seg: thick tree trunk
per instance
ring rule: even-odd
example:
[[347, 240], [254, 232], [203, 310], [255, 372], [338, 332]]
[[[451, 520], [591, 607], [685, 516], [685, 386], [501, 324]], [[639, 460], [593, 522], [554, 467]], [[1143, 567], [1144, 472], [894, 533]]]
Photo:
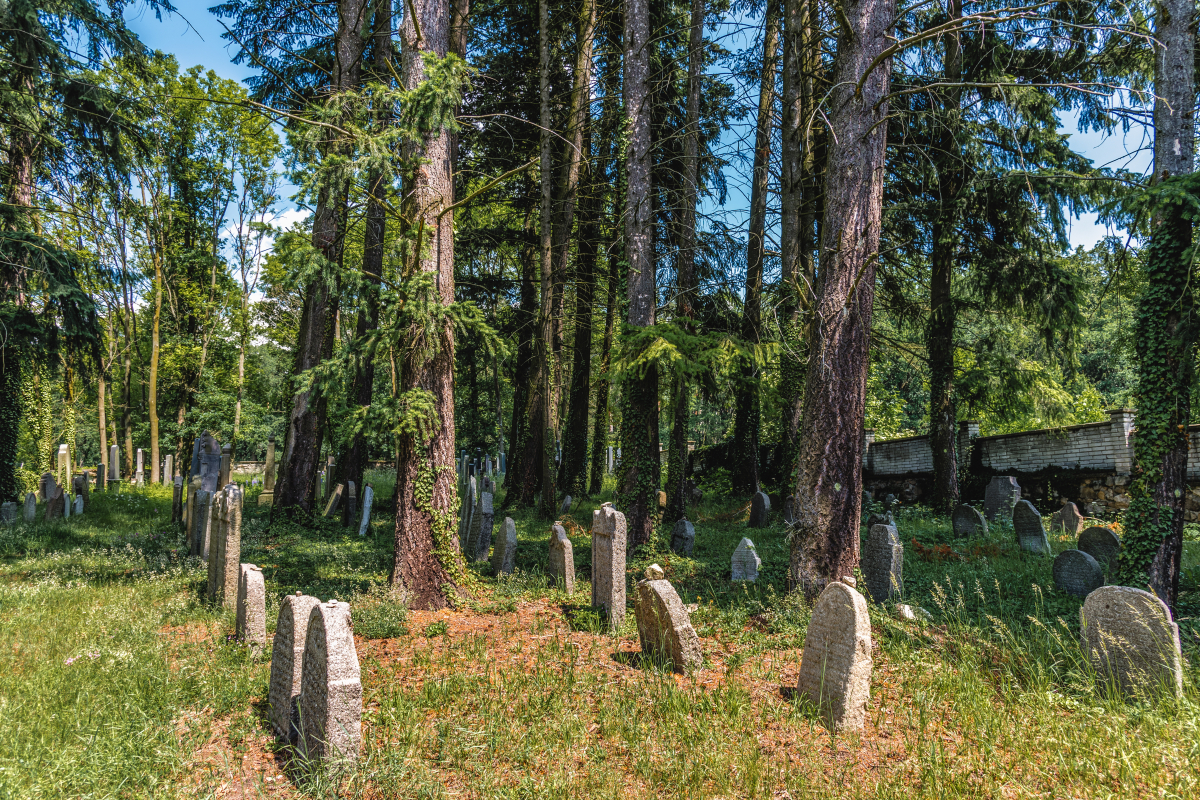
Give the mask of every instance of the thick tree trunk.
[[[448, 320], [425, 347], [407, 349], [400, 372], [403, 391], [419, 387], [432, 394], [437, 420], [427, 439], [409, 433], [401, 434], [396, 482], [397, 499], [392, 583], [403, 588], [408, 602], [414, 608], [435, 609], [445, 607], [456, 588], [453, 576], [464, 569], [456, 539], [457, 477], [455, 468], [454, 371], [454, 331]], [[443, 129], [425, 134], [419, 146], [406, 146], [406, 158], [423, 163], [403, 181], [407, 192], [402, 210], [414, 233], [423, 229], [424, 240], [415, 242], [411, 254], [418, 270], [433, 275], [438, 301], [447, 306], [455, 301], [453, 218], [453, 175], [451, 171], [451, 138]], [[423, 52], [445, 57], [449, 46], [449, 0], [412, 0], [402, 26], [402, 80], [406, 89], [413, 90], [425, 79]]]
[[537, 348], [537, 376], [533, 384], [527, 445], [523, 458], [522, 506], [532, 502], [533, 470], [540, 472], [541, 501], [538, 510], [542, 517], [551, 519], [557, 510], [555, 481], [556, 407], [554, 388], [555, 367], [553, 360], [556, 354], [555, 283], [553, 264], [554, 172], [552, 139], [553, 133], [550, 78], [551, 62], [549, 0], [539, 0], [540, 174], [541, 197], [540, 218], [540, 255], [541, 299]]
[[[1126, 515], [1119, 572], [1121, 580], [1136, 587], [1145, 575], [1153, 592], [1174, 610], [1178, 595], [1185, 505], [1191, 393], [1193, 389], [1197, 334], [1195, 307], [1195, 274], [1189, 254], [1193, 238], [1192, 226], [1178, 203], [1168, 206], [1154, 223], [1139, 305], [1136, 345], [1138, 356], [1138, 418], [1131, 503]], [[1196, 26], [1194, 5], [1184, 0], [1166, 0], [1156, 3], [1155, 124], [1154, 178], [1156, 182], [1192, 172], [1194, 151], [1194, 41]]]
[[163, 274], [160, 254], [155, 254], [154, 307], [152, 322], [148, 394], [148, 409], [151, 449], [149, 482], [153, 484], [161, 483], [160, 468], [159, 421], [158, 408], [158, 372], [160, 356], [160, 323], [163, 293], [162, 283]]
[[[762, 334], [761, 306], [770, 169], [770, 150], [778, 52], [780, 0], [768, 0], [764, 28], [764, 44], [753, 168], [742, 334], [748, 346], [755, 347], [760, 343]], [[760, 416], [759, 376], [756, 362], [748, 358], [742, 365], [736, 401], [733, 446], [735, 458], [732, 480], [734, 490], [746, 496], [758, 491], [760, 481], [758, 455]]]
[[[524, 463], [531, 416], [529, 406], [534, 390], [532, 384], [536, 374], [536, 350], [534, 341], [537, 324], [537, 276], [539, 265], [530, 235], [521, 250], [521, 264], [520, 305], [516, 312], [517, 336], [518, 345], [514, 364], [512, 421], [510, 427], [510, 449], [506, 465], [505, 486], [506, 492], [503, 508], [507, 509], [519, 501], [524, 508]], [[526, 233], [531, 233], [527, 220]], [[540, 484], [540, 479], [534, 482]]]
[[610, 395], [610, 380], [608, 376], [610, 368], [617, 307], [619, 301], [620, 259], [614, 254], [609, 254], [610, 270], [608, 282], [605, 329], [598, 372], [600, 376], [595, 385], [593, 444], [591, 463], [591, 473], [588, 494], [594, 496], [602, 491], [604, 475], [607, 467], [607, 457]]
[[[624, 0], [624, 102], [627, 121], [626, 151], [625, 253], [628, 266], [628, 324], [636, 329], [654, 325], [656, 320], [657, 290], [652, 236], [653, 230], [651, 184], [649, 82], [649, 36], [650, 20], [648, 0]], [[636, 547], [649, 541], [656, 521], [657, 499], [660, 483], [658, 369], [650, 364], [641, 375], [631, 375], [623, 392], [622, 426], [623, 474], [620, 495], [625, 508], [629, 544]]]
[[812, 356], [806, 378], [803, 417], [799, 439], [799, 477], [796, 489], [796, 521], [792, 531], [789, 584], [813, 599], [830, 582], [851, 574], [858, 561], [862, 479], [861, 473], [863, 426], [870, 329], [881, 219], [890, 59], [884, 59], [869, 75], [866, 68], [885, 51], [895, 15], [895, 0], [849, 0], [838, 42], [828, 117], [833, 136], [826, 172], [825, 205], [820, 264], [821, 270], [813, 306], [810, 342]]

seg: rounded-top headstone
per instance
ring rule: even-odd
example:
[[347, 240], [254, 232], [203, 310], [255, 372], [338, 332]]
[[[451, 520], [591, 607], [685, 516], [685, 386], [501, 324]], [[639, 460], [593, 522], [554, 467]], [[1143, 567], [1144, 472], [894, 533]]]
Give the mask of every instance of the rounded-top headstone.
[[664, 579], [665, 574], [662, 568], [659, 564], [655, 563], [647, 567], [644, 572], [644, 576], [646, 580], [659, 580]]
[[[635, 614], [642, 651], [648, 656], [669, 662], [673, 670], [681, 673], [701, 666], [703, 658], [698, 637], [690, 621], [689, 614], [671, 583], [661, 578], [662, 570], [655, 564], [646, 570], [647, 579], [637, 583], [635, 599]], [[651, 578], [652, 572], [661, 577]]]
[[835, 581], [827, 585], [816, 602], [805, 638], [797, 689], [798, 693], [806, 696], [818, 707], [828, 723], [837, 730], [855, 730], [864, 728], [872, 667], [870, 622], [866, 600], [857, 590], [843, 583]]
[[361, 737], [362, 690], [359, 664], [353, 637], [349, 604], [332, 600], [314, 606], [310, 612], [303, 661], [300, 696], [301, 751], [307, 759], [346, 763], [357, 760]]
[[761, 567], [761, 559], [758, 555], [753, 541], [743, 536], [731, 557], [731, 581], [756, 581], [758, 572]]
[[879, 604], [891, 598], [900, 595], [903, 587], [902, 572], [904, 550], [896, 530], [893, 526], [876, 524], [871, 528], [867, 543], [863, 548], [861, 559], [861, 567], [867, 590], [872, 600]]
[[560, 516], [566, 515], [570, 512], [572, 505], [572, 499], [571, 495], [566, 495], [564, 498], [560, 507]]
[[297, 698], [301, 688], [302, 666], [309, 616], [313, 607], [320, 602], [316, 597], [307, 596], [298, 591], [292, 596], [285, 596], [281, 602], [272, 649], [269, 695], [269, 719], [278, 737], [286, 741], [296, 742], [298, 718]]
[[1015, 532], [1020, 546], [1022, 550], [1038, 555], [1045, 556], [1051, 553], [1048, 537], [1043, 524], [1041, 515], [1028, 500], [1018, 500], [1013, 508], [1012, 519]]
[[952, 520], [954, 534], [958, 537], [969, 537], [987, 535], [987, 522], [984, 516], [978, 510], [971, 506], [963, 504], [956, 507], [953, 513]]
[[1063, 507], [1051, 516], [1051, 531], [1057, 534], [1064, 532], [1076, 537], [1084, 528], [1084, 519], [1075, 503], [1069, 501], [1064, 503]]
[[1151, 695], [1161, 690], [1179, 697], [1182, 693], [1182, 658], [1178, 626], [1172, 619], [1169, 608], [1156, 596], [1143, 590], [1119, 586], [1104, 586], [1088, 595], [1081, 610], [1082, 642], [1091, 664], [1102, 681], [1109, 682], [1125, 695]]
[[988, 521], [1009, 517], [1015, 505], [1021, 498], [1021, 489], [1015, 478], [1011, 476], [994, 476], [985, 491], [984, 513]]
[[1116, 532], [1106, 526], [1093, 526], [1086, 529], [1080, 534], [1077, 546], [1080, 550], [1090, 555], [1105, 569], [1114, 564], [1121, 549], [1120, 539]]
[[767, 526], [769, 514], [771, 507], [769, 496], [765, 492], [759, 491], [755, 493], [752, 499], [750, 516], [748, 526], [752, 528], [763, 528]]
[[1103, 570], [1094, 558], [1086, 552], [1072, 549], [1060, 553], [1055, 559], [1052, 570], [1055, 585], [1062, 591], [1075, 597], [1084, 598], [1093, 591], [1101, 587], [1104, 581]]
[[672, 551], [679, 555], [690, 557], [692, 554], [695, 537], [695, 530], [693, 525], [689, 520], [682, 519], [677, 521], [672, 531], [671, 546]]

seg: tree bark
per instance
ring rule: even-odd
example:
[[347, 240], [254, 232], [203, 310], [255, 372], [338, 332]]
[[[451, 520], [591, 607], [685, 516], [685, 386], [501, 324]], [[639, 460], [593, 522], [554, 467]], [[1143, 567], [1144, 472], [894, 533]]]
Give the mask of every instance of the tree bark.
[[[645, 328], [656, 323], [657, 290], [652, 235], [653, 231], [651, 186], [649, 82], [649, 36], [650, 20], [648, 0], [624, 0], [624, 104], [627, 119], [625, 229], [625, 251], [628, 267], [628, 324], [634, 328]], [[658, 369], [651, 363], [642, 373], [629, 376], [623, 394], [622, 425], [623, 475], [620, 496], [625, 507], [629, 545], [635, 547], [649, 541], [656, 521], [657, 499], [660, 483]]]
[[[436, 609], [445, 607], [456, 587], [451, 573], [464, 569], [456, 538], [457, 476], [455, 468], [454, 367], [454, 330], [448, 320], [436, 334], [436, 340], [405, 351], [400, 371], [404, 391], [420, 388], [432, 394], [437, 419], [427, 439], [408, 431], [401, 435], [397, 462], [395, 548], [391, 582], [403, 588], [408, 603], [415, 608]], [[406, 146], [406, 160], [423, 162], [403, 181], [407, 191], [402, 210], [413, 232], [423, 231], [424, 241], [414, 241], [411, 256], [415, 268], [434, 277], [437, 301], [446, 306], [455, 301], [453, 215], [454, 178], [451, 169], [451, 137], [442, 129], [423, 134], [420, 144]], [[443, 58], [449, 49], [449, 0], [412, 0], [402, 26], [401, 77], [405, 88], [413, 90], [426, 78], [422, 56], [426, 51]]]
[[827, 166], [819, 278], [809, 341], [812, 355], [806, 378], [803, 417], [799, 439], [799, 476], [796, 489], [796, 520], [792, 532], [789, 584], [814, 599], [829, 582], [851, 574], [858, 561], [861, 499], [863, 426], [870, 329], [881, 219], [890, 59], [884, 59], [868, 74], [867, 68], [888, 46], [888, 35], [895, 16], [895, 0], [851, 0], [847, 3], [838, 42], [828, 117], [833, 137]]
[[152, 255], [155, 270], [154, 289], [154, 308], [152, 322], [148, 394], [148, 410], [151, 446], [149, 483], [156, 484], [161, 483], [160, 470], [159, 422], [158, 409], [158, 372], [160, 356], [160, 326], [163, 292], [162, 283], [163, 279], [162, 254], [158, 247], [154, 247], [155, 251]]
[[[525, 226], [526, 238], [521, 249], [520, 305], [515, 313], [518, 345], [514, 364], [512, 421], [510, 427], [510, 450], [506, 465], [505, 486], [506, 491], [503, 508], [507, 509], [520, 500], [521, 507], [526, 507], [524, 488], [526, 479], [524, 465], [532, 416], [529, 406], [535, 390], [532, 384], [537, 372], [535, 338], [538, 318], [537, 307], [537, 278], [539, 266], [532, 240], [532, 215], [528, 215]], [[532, 194], [532, 186], [530, 182], [526, 195]], [[540, 478], [535, 483], [540, 485]]]

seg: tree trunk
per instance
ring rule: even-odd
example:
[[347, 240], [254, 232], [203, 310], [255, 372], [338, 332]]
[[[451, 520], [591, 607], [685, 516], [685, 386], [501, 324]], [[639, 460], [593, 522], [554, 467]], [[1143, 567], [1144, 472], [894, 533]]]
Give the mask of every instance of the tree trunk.
[[[1190, 254], [1193, 236], [1191, 221], [1184, 217], [1182, 204], [1166, 205], [1154, 222], [1139, 304], [1136, 333], [1138, 422], [1134, 453], [1134, 475], [1119, 567], [1119, 580], [1136, 587], [1148, 578], [1150, 589], [1174, 610], [1178, 595], [1185, 505], [1191, 392], [1193, 388], [1197, 329], [1195, 314], [1195, 277]], [[1183, 0], [1164, 0], [1156, 4], [1155, 123], [1154, 182], [1191, 173], [1194, 151], [1194, 5]]]
[[[515, 314], [518, 344], [514, 364], [512, 421], [510, 427], [510, 450], [506, 465], [504, 510], [521, 500], [521, 507], [525, 507], [524, 487], [525, 481], [525, 454], [532, 416], [529, 407], [534, 391], [532, 383], [536, 375], [536, 350], [534, 340], [537, 323], [537, 276], [539, 265], [532, 242], [531, 217], [526, 220], [526, 240], [521, 249], [521, 264], [520, 305]], [[540, 479], [534, 482], [540, 485]]]
[[[926, 334], [926, 344], [930, 368], [930, 441], [933, 464], [933, 488], [931, 503], [934, 509], [949, 514], [958, 503], [956, 405], [954, 395], [954, 333], [956, 321], [956, 308], [952, 293], [954, 269], [958, 258], [957, 209], [962, 177], [958, 138], [958, 128], [962, 89], [957, 86], [962, 76], [962, 56], [959, 31], [955, 30], [944, 35], [945, 48], [944, 67], [946, 85], [939, 148], [933, 156], [938, 164], [940, 208], [932, 230], [933, 240], [931, 258], [930, 311]], [[951, 20], [961, 18], [961, 6], [958, 0], [948, 0], [948, 14]]]
[[524, 455], [523, 506], [532, 499], [530, 476], [535, 468], [540, 472], [541, 500], [538, 511], [543, 518], [551, 518], [557, 510], [556, 503], [555, 466], [556, 406], [553, 386], [555, 367], [552, 361], [555, 354], [555, 342], [553, 246], [554, 191], [550, 73], [551, 62], [548, 0], [539, 0], [540, 174], [541, 198], [540, 227], [541, 300], [537, 349], [537, 377], [534, 383], [530, 422], [529, 444]]
[[607, 457], [609, 414], [610, 379], [608, 375], [611, 365], [611, 355], [615, 328], [616, 310], [619, 301], [620, 259], [610, 253], [610, 273], [608, 277], [608, 286], [605, 329], [599, 368], [600, 378], [596, 381], [595, 394], [595, 410], [589, 494], [593, 496], [598, 495], [602, 490]]
[[[445, 607], [456, 588], [455, 575], [462, 575], [465, 568], [456, 540], [457, 476], [455, 468], [454, 371], [454, 330], [448, 320], [425, 347], [406, 349], [400, 371], [403, 391], [420, 387], [432, 395], [437, 419], [427, 438], [409, 431], [400, 436], [396, 483], [397, 495], [394, 560], [390, 582], [403, 588], [408, 603], [415, 608], [436, 609]], [[453, 217], [453, 175], [451, 171], [451, 137], [442, 129], [423, 134], [419, 145], [406, 145], [404, 155], [409, 162], [423, 162], [403, 180], [407, 192], [402, 209], [414, 232], [422, 231], [426, 240], [412, 242], [410, 252], [415, 268], [434, 277], [437, 302], [447, 306], [455, 301]], [[411, 0], [401, 31], [403, 43], [401, 77], [405, 89], [413, 90], [425, 79], [423, 52], [445, 57], [449, 44], [449, 0]]]
[[861, 499], [863, 419], [876, 265], [880, 235], [890, 60], [885, 58], [868, 75], [865, 70], [888, 46], [888, 35], [895, 16], [895, 0], [849, 0], [838, 40], [828, 118], [833, 137], [826, 170], [824, 222], [822, 226], [821, 269], [815, 298], [809, 341], [812, 355], [807, 373], [799, 445], [799, 477], [796, 489], [796, 520], [792, 532], [789, 584], [814, 599], [829, 582], [851, 574], [858, 561]]
[[152, 257], [154, 261], [155, 272], [154, 287], [154, 309], [152, 323], [148, 391], [148, 412], [150, 431], [150, 484], [161, 484], [160, 467], [159, 424], [158, 407], [158, 372], [160, 356], [160, 325], [163, 291], [162, 285], [163, 275], [161, 253], [154, 253]]
[[[693, 0], [691, 12], [686, 110], [683, 149], [683, 193], [679, 224], [680, 241], [677, 271], [678, 296], [676, 302], [680, 324], [688, 334], [693, 333], [695, 278], [696, 220], [699, 179], [700, 97], [704, 61], [704, 34], [705, 0]], [[688, 495], [686, 491], [691, 388], [682, 370], [676, 376], [673, 397], [673, 423], [669, 457], [667, 487], [668, 499], [665, 520], [686, 519]]]
[[[628, 324], [634, 328], [645, 328], [656, 323], [657, 290], [652, 237], [653, 230], [651, 184], [649, 82], [649, 0], [624, 0], [624, 103], [627, 120], [625, 230], [625, 249], [628, 273]], [[624, 474], [620, 492], [626, 515], [629, 545], [636, 547], [649, 541], [657, 518], [657, 494], [660, 484], [658, 369], [651, 363], [642, 373], [629, 376], [623, 393], [622, 436]]]
[[[774, 106], [779, 30], [779, 0], [768, 0], [764, 28], [764, 43], [753, 169], [742, 336], [748, 346], [756, 349], [762, 337], [761, 302], [765, 247], [767, 205], [769, 188], [771, 130]], [[743, 361], [736, 402], [733, 447], [735, 455], [732, 484], [735, 491], [746, 496], [758, 491], [760, 482], [758, 454], [760, 419], [760, 394], [757, 362], [752, 358]]]

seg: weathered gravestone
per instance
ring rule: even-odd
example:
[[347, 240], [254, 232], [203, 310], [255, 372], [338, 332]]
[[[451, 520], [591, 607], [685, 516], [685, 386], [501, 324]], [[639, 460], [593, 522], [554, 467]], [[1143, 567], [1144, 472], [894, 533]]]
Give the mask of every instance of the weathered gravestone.
[[71, 518], [73, 511], [73, 502], [71, 496], [67, 494], [60, 488], [60, 493], [63, 493], [63, 518]]
[[232, 462], [232, 445], [228, 443], [221, 447], [220, 455], [218, 479], [217, 489], [221, 489], [230, 482], [231, 478]]
[[86, 507], [90, 498], [89, 487], [89, 482], [86, 474], [79, 474], [72, 477], [72, 489], [75, 496], [77, 505], [79, 505], [79, 510], [75, 513], [81, 513]]
[[666, 492], [659, 490], [657, 497], [658, 507], [660, 511], [666, 508], [668, 498]]
[[1157, 596], [1143, 590], [1119, 586], [1104, 586], [1088, 595], [1081, 610], [1083, 647], [1101, 680], [1113, 686], [1126, 696], [1148, 696], [1160, 691], [1179, 697], [1182, 693], [1182, 658], [1178, 626], [1172, 619], [1169, 609]]
[[492, 566], [495, 574], [511, 574], [514, 570], [515, 553], [517, 542], [515, 523], [512, 519], [505, 517], [501, 535], [496, 538], [491, 561]]
[[53, 474], [48, 472], [42, 474], [39, 480], [38, 491], [38, 495], [43, 500], [47, 500], [53, 490], [52, 486], [56, 486]]
[[332, 494], [333, 480], [334, 480], [336, 463], [334, 456], [330, 455], [327, 459], [327, 464], [325, 472], [326, 477], [325, 492]]
[[1034, 554], [1044, 556], [1050, 555], [1051, 551], [1048, 539], [1041, 516], [1034, 506], [1027, 500], [1018, 500], [1012, 512], [1012, 521], [1021, 549]]
[[11, 501], [6, 501], [0, 505], [0, 521], [6, 524], [14, 524], [18, 515], [18, 504]]
[[467, 479], [466, 488], [459, 517], [459, 531], [460, 551], [467, 555], [467, 547], [472, 525], [472, 517], [476, 501], [476, 482], [473, 476]]
[[143, 449], [139, 448], [136, 451], [135, 484], [140, 487], [145, 485], [144, 476], [144, 456]]
[[104, 464], [100, 464], [97, 468], [95, 485], [96, 491], [103, 491], [106, 486], [106, 475], [107, 471]]
[[357, 488], [354, 481], [347, 481], [347, 496], [346, 494], [347, 504], [344, 513], [344, 517], [343, 524], [350, 526], [357, 517]]
[[983, 536], [987, 534], [987, 522], [983, 514], [973, 507], [963, 504], [957, 506], [954, 511], [952, 517], [953, 532], [956, 537], [966, 537]]
[[362, 691], [359, 665], [352, 633], [349, 604], [333, 600], [315, 605], [310, 613], [304, 652], [299, 701], [300, 719], [300, 750], [305, 759], [325, 762], [332, 765], [352, 763], [357, 759], [361, 738]]
[[1092, 556], [1100, 565], [1105, 570], [1116, 561], [1121, 549], [1121, 542], [1119, 536], [1110, 528], [1103, 526], [1093, 526], [1086, 529], [1080, 534], [1077, 545], [1078, 549]]
[[182, 521], [183, 511], [183, 480], [182, 476], [175, 476], [173, 480], [172, 505], [172, 510], [171, 523], [178, 524]]
[[560, 582], [568, 595], [573, 594], [575, 576], [573, 550], [573, 545], [561, 525], [555, 524], [552, 529], [552, 533], [549, 547], [549, 561], [548, 574], [552, 583], [556, 584]]
[[494, 522], [493, 494], [489, 491], [483, 491], [480, 495], [478, 504], [473, 515], [473, 526], [469, 542], [467, 556], [472, 560], [478, 562], [487, 560], [492, 541]]
[[329, 518], [336, 512], [340, 505], [344, 491], [344, 484], [338, 483], [334, 488], [328, 499], [323, 514], [323, 518]]
[[61, 488], [56, 485], [52, 476], [48, 480], [44, 482], [44, 490], [46, 498], [46, 513], [45, 518], [47, 521], [64, 517], [68, 512], [66, 509], [66, 498]]
[[207, 560], [209, 548], [209, 539], [213, 493], [199, 488], [195, 493], [195, 502], [192, 508], [192, 518], [189, 524], [189, 551], [191, 555]]
[[988, 521], [993, 521], [999, 518], [1004, 519], [1010, 518], [1014, 506], [1021, 498], [1021, 489], [1014, 477], [1010, 476], [994, 476], [985, 491], [984, 513]]
[[303, 595], [298, 591], [292, 596], [286, 596], [282, 599], [273, 641], [269, 690], [269, 718], [278, 738], [295, 743], [298, 723], [297, 699], [301, 688], [302, 667], [310, 613], [320, 601], [315, 597]]
[[1084, 529], [1085, 519], [1080, 513], [1076, 505], [1072, 502], [1065, 502], [1061, 509], [1052, 515], [1050, 521], [1050, 530], [1054, 533], [1066, 533], [1076, 537]]
[[559, 516], [565, 516], [570, 512], [572, 504], [572, 497], [566, 494], [560, 507]]
[[193, 539], [192, 533], [196, 510], [196, 502], [197, 494], [200, 490], [200, 481], [198, 476], [193, 476], [187, 485], [187, 494], [184, 506], [184, 514], [183, 523], [188, 545], [189, 554], [194, 555], [192, 543]]
[[874, 513], [869, 516], [866, 524], [868, 531], [875, 525], [885, 525], [897, 527], [892, 513], [888, 511], [883, 513]]
[[30, 492], [26, 494], [23, 507], [23, 521], [27, 523], [33, 522], [36, 517], [36, 512], [37, 498], [35, 493]]
[[215, 492], [223, 486], [220, 482], [221, 462], [221, 445], [211, 434], [205, 433], [198, 439], [194, 457], [194, 475], [198, 475], [201, 480], [201, 488], [210, 492]]
[[635, 598], [635, 614], [642, 653], [660, 663], [669, 664], [674, 671], [681, 673], [700, 667], [703, 659], [697, 634], [691, 624], [689, 615], [672, 584], [661, 577], [661, 568], [656, 570], [652, 567], [647, 571], [647, 579], [637, 583]]
[[625, 516], [614, 509], [611, 503], [605, 503], [593, 513], [592, 538], [592, 605], [605, 611], [608, 615], [610, 628], [617, 631], [624, 620], [626, 605], [626, 579], [625, 574], [626, 560], [627, 528]]
[[797, 692], [808, 697], [820, 710], [828, 725], [837, 730], [858, 730], [863, 728], [866, 720], [866, 706], [869, 696], [872, 666], [870, 622], [865, 598], [853, 588], [835, 580], [827, 585], [816, 602], [804, 642]]
[[72, 514], [77, 516], [83, 514], [84, 510], [84, 499], [82, 495], [76, 495], [73, 506]]
[[219, 530], [220, 534], [210, 546], [209, 573], [210, 597], [223, 607], [235, 605], [238, 584], [241, 549], [243, 491], [237, 483], [228, 483], [220, 493], [222, 500], [220, 504], [221, 516]]
[[1092, 556], [1080, 550], [1071, 549], [1060, 553], [1054, 560], [1052, 570], [1054, 583], [1061, 591], [1076, 597], [1083, 598], [1103, 585], [1104, 581], [1103, 569]]
[[360, 537], [365, 536], [369, 526], [373, 499], [373, 487], [367, 483], [364, 491], [362, 516], [358, 532]]
[[757, 553], [753, 541], [743, 536], [731, 558], [731, 580], [736, 581], [745, 581], [756, 582], [758, 571], [761, 566], [761, 560]]
[[903, 586], [902, 573], [904, 549], [895, 527], [886, 525], [873, 525], [861, 558], [861, 568], [869, 596], [878, 604], [901, 594]]
[[69, 445], [65, 444], [60, 444], [57, 451], [56, 474], [56, 478], [65, 486], [67, 482], [71, 477], [71, 466]]
[[253, 564], [241, 564], [239, 570], [236, 619], [236, 635], [240, 641], [256, 645], [263, 645], [266, 641], [265, 616], [265, 587], [263, 574], [261, 568]]
[[677, 521], [672, 531], [671, 546], [672, 551], [683, 556], [690, 557], [693, 551], [695, 536], [695, 530], [693, 524], [687, 520], [682, 519]]
[[275, 437], [272, 433], [268, 439], [264, 477], [263, 491], [259, 494], [258, 505], [273, 505], [273, 494], [275, 483]]
[[116, 445], [112, 445], [109, 450], [109, 463], [107, 481], [107, 485], [111, 486], [119, 481], [121, 472], [120, 467], [120, 453], [119, 449]]
[[767, 526], [769, 514], [771, 507], [769, 496], [764, 492], [758, 490], [752, 498], [750, 515], [748, 525], [751, 528], [763, 528]]
[[783, 520], [786, 526], [794, 524], [796, 518], [795, 509], [795, 496], [789, 495], [784, 498], [783, 505]]
[[172, 482], [175, 476], [174, 465], [174, 459], [173, 454], [168, 454], [165, 458], [161, 481], [163, 485], [167, 485]]

